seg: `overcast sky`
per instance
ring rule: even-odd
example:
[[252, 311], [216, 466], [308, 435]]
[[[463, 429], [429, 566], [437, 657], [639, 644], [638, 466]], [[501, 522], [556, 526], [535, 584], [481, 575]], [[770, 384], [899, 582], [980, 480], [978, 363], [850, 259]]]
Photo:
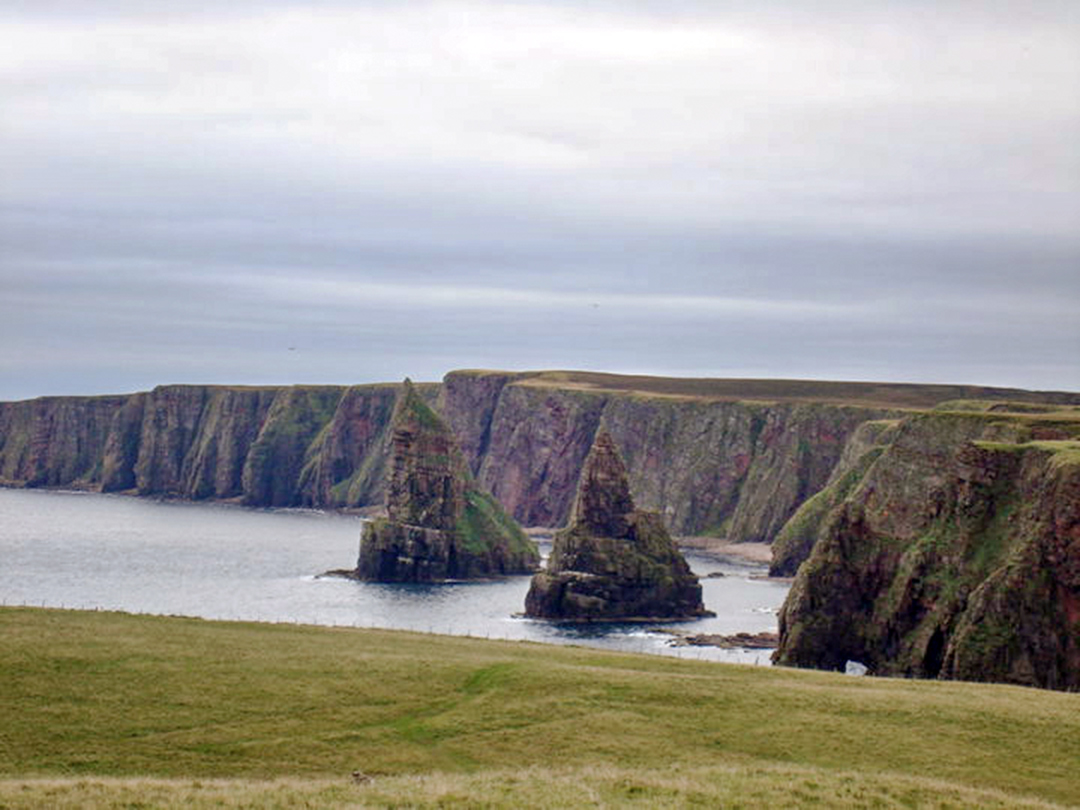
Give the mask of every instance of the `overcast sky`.
[[573, 368], [683, 376], [736, 376], [955, 382], [1080, 391], [1080, 6], [1074, 0], [1009, 2], [738, 2], [345, 2], [242, 0], [226, 3], [6, 0], [0, 11], [0, 399], [141, 390], [165, 383], [340, 383], [439, 378], [451, 368]]

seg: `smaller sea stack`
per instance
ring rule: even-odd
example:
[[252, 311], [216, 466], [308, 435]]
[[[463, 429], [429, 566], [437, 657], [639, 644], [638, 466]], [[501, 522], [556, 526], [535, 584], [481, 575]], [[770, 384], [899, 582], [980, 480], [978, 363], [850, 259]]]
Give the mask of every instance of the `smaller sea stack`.
[[385, 499], [388, 517], [366, 523], [362, 532], [356, 576], [360, 580], [384, 582], [433, 582], [532, 573], [540, 563], [537, 547], [491, 496], [479, 490], [447, 425], [421, 397], [410, 381], [406, 378], [392, 419], [392, 449]]
[[584, 464], [569, 527], [556, 534], [547, 569], [534, 575], [526, 600], [525, 612], [528, 617], [572, 621], [675, 620], [711, 615], [703, 606], [700, 585], [657, 514], [636, 510], [630, 493], [626, 469], [609, 433], [600, 431]]

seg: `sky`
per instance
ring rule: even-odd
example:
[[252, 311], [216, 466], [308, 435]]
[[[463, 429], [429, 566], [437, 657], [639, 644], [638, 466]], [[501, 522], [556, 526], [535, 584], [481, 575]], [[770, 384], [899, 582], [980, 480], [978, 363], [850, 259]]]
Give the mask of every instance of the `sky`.
[[1075, 0], [1008, 2], [678, 0], [453, 2], [235, 0], [220, 4], [132, 0], [7, 0], [0, 8], [0, 346], [0, 398], [129, 392], [169, 383], [279, 384], [435, 380], [454, 368], [573, 369], [683, 376], [950, 382], [1080, 391], [1080, 11]]

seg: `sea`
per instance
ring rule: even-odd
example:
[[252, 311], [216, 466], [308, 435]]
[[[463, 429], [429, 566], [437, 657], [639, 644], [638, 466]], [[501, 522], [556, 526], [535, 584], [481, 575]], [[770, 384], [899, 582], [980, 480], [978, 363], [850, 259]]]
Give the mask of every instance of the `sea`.
[[[47, 490], [0, 489], [0, 604], [281, 623], [397, 629], [431, 633], [573, 645], [764, 666], [769, 664], [769, 651], [671, 645], [675, 634], [722, 634], [776, 632], [778, 611], [790, 584], [767, 578], [765, 565], [687, 550], [686, 559], [701, 579], [705, 605], [716, 617], [661, 624], [563, 624], [522, 618], [528, 575], [490, 581], [431, 585], [364, 583], [323, 574], [355, 567], [362, 518], [328, 511], [247, 508], [229, 504], [181, 502], [94, 493]], [[550, 537], [538, 539], [544, 556], [550, 549]]]

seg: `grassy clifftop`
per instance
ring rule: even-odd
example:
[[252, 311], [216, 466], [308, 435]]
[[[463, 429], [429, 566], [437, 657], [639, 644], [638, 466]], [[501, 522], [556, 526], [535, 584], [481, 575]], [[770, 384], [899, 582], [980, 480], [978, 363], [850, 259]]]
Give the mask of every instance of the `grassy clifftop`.
[[30, 609], [1, 609], [0, 619], [0, 805], [7, 807], [166, 806], [639, 806], [1054, 806], [1076, 801], [1080, 784], [1080, 695], [987, 685], [850, 678], [833, 674], [734, 666], [508, 642], [492, 642], [396, 632], [249, 624]]
[[[969, 385], [803, 380], [718, 378], [675, 378], [640, 375], [627, 375], [582, 371], [556, 371], [521, 372], [512, 376], [516, 383], [531, 386], [628, 392], [685, 398], [734, 401], [790, 402], [795, 403], [813, 402], [883, 408], [925, 409], [952, 400], [1006, 400], [1017, 403], [1051, 403], [1067, 405], [1080, 404], [1080, 394], [1067, 392], [1040, 392], [1018, 389]], [[494, 372], [470, 372], [478, 374], [490, 374]]]

